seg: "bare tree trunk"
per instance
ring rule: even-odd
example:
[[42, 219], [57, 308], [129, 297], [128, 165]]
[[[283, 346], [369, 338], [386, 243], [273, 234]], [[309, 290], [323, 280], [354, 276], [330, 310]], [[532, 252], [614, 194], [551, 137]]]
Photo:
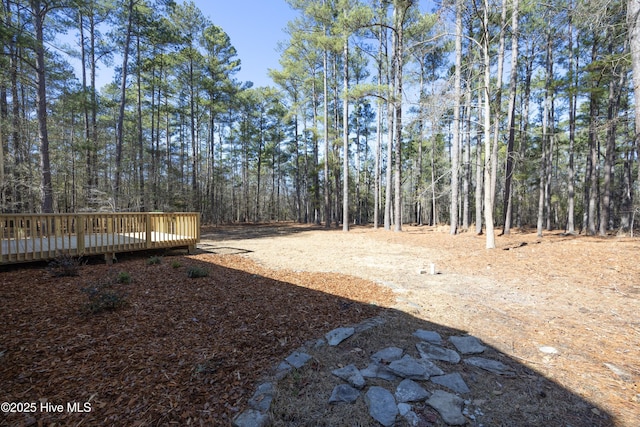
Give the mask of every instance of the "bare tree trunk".
[[140, 51], [141, 47], [140, 39], [140, 35], [137, 35], [136, 42], [136, 52], [138, 65], [137, 70], [137, 119], [137, 135], [138, 163], [137, 167], [138, 177], [138, 186], [139, 194], [137, 199], [139, 200], [139, 211], [146, 211], [145, 198], [144, 165], [144, 150], [142, 106], [142, 98], [141, 59], [141, 55]]
[[430, 160], [431, 178], [431, 213], [430, 226], [438, 226], [438, 211], [437, 207], [436, 184], [436, 178], [435, 173], [436, 163], [435, 165], [436, 147], [435, 138], [431, 138], [431, 156]]
[[41, 208], [43, 213], [53, 213], [53, 193], [51, 176], [47, 119], [46, 81], [45, 80], [46, 72], [44, 40], [43, 28], [45, 17], [49, 10], [47, 5], [42, 5], [41, 1], [37, 0], [31, 0], [30, 4], [36, 38], [35, 53], [36, 89], [36, 100], [38, 123], [38, 133], [40, 145], [41, 180], [42, 202]]
[[450, 216], [450, 234], [455, 235], [457, 232], [458, 222], [458, 203], [459, 195], [458, 193], [459, 187], [458, 179], [459, 169], [460, 125], [461, 93], [461, 76], [462, 54], [462, 0], [456, 0], [456, 11], [455, 64], [454, 91], [453, 137], [451, 155], [451, 193]]
[[[604, 166], [603, 171], [603, 194], [600, 213], [601, 218], [599, 232], [600, 236], [606, 236], [608, 230], [613, 228], [612, 213], [613, 189], [613, 177], [616, 164], [616, 151], [617, 117], [618, 117], [621, 93], [620, 92], [622, 87], [626, 86], [626, 72], [619, 72], [619, 80], [612, 79], [609, 85], [609, 91], [607, 115], [607, 137]], [[609, 52], [612, 52], [612, 47]]]
[[[5, 125], [8, 119], [8, 113], [7, 90], [6, 86], [4, 82], [0, 82], [0, 213], [5, 212], [6, 206], [6, 193], [5, 164], [5, 142], [6, 138]], [[3, 45], [0, 54], [5, 54], [5, 50]]]
[[395, 82], [395, 120], [394, 175], [395, 179], [394, 186], [394, 202], [395, 218], [394, 231], [398, 232], [402, 230], [402, 224], [403, 220], [402, 215], [402, 112], [403, 88], [404, 30], [404, 21], [406, 12], [411, 3], [410, 2], [400, 10], [394, 9], [396, 16], [395, 22], [397, 38], [396, 37], [395, 67], [396, 69]]
[[[635, 114], [635, 126], [634, 139], [638, 157], [640, 157], [640, 0], [628, 0], [627, 5], [627, 23], [629, 30], [629, 39], [632, 65], [633, 75], [633, 83], [635, 103], [634, 102]], [[640, 183], [640, 166], [638, 169], [637, 183]]]
[[[302, 200], [301, 189], [300, 166], [300, 146], [298, 126], [298, 111], [295, 112], [294, 119], [294, 133], [295, 155], [295, 179], [294, 183], [295, 187], [296, 203], [296, 220], [298, 223], [302, 223]], [[299, 103], [296, 96], [295, 102], [296, 106]]]
[[517, 84], [518, 46], [518, 30], [519, 8], [519, 0], [513, 0], [512, 7], [512, 11], [511, 30], [512, 34], [511, 45], [510, 90], [507, 122], [509, 127], [506, 157], [504, 199], [503, 204], [504, 224], [502, 233], [506, 235], [510, 234], [512, 219], [512, 212], [513, 208], [511, 184], [514, 171], [514, 163], [515, 127]]
[[385, 179], [386, 182], [385, 197], [384, 230], [391, 230], [392, 204], [392, 182], [393, 160], [394, 127], [395, 97], [395, 65], [396, 47], [395, 32], [392, 32], [392, 39], [391, 43], [392, 47], [392, 57], [391, 62], [392, 66], [387, 67], [388, 72], [387, 77], [388, 92], [387, 97], [388, 101], [387, 106], [387, 126], [388, 132], [387, 156], [387, 167]]
[[[314, 172], [313, 177], [314, 189], [313, 200], [314, 216], [313, 221], [316, 225], [320, 225], [320, 181], [319, 174], [320, 176], [319, 159], [319, 148], [318, 137], [315, 131], [312, 135], [313, 141], [313, 158]], [[314, 77], [312, 85], [313, 119], [314, 126], [318, 126], [319, 122], [318, 118], [317, 93], [315, 79]]]
[[[478, 127], [482, 120], [483, 112], [481, 108], [482, 102], [482, 94], [478, 91], [477, 106], [478, 116], [477, 123], [479, 124], [474, 127], [474, 131], [476, 143], [476, 176], [475, 199], [475, 224], [476, 234], [480, 235], [483, 231], [483, 201], [484, 177], [483, 150], [483, 146], [480, 137], [480, 133]], [[484, 80], [481, 75], [479, 75], [478, 88], [481, 88]]]
[[491, 136], [490, 85], [491, 85], [490, 55], [489, 48], [489, 0], [484, 0], [483, 25], [483, 35], [484, 85], [483, 89], [484, 99], [484, 142], [485, 150], [484, 173], [484, 215], [486, 231], [486, 248], [491, 249], [495, 248], [494, 220], [493, 215], [493, 197], [492, 193], [493, 167]]
[[[549, 114], [550, 114], [549, 121], [549, 133], [548, 138], [549, 142], [545, 186], [545, 200], [546, 222], [546, 230], [550, 232], [553, 228], [552, 221], [552, 204], [551, 206], [552, 192], [554, 153], [556, 149], [555, 122], [555, 100], [554, 93], [552, 90], [550, 102], [551, 104]], [[553, 76], [553, 58], [550, 67], [551, 68], [550, 75]]]
[[348, 92], [349, 88], [348, 71], [348, 61], [349, 57], [348, 40], [348, 36], [345, 36], [343, 54], [344, 52], [343, 69], [343, 89], [344, 93], [343, 108], [343, 157], [343, 213], [342, 226], [344, 231], [349, 231], [349, 187], [348, 183], [349, 171], [348, 165], [349, 161], [349, 132], [348, 119], [349, 109]]
[[[570, 234], [575, 234], [575, 162], [574, 158], [575, 154], [576, 107], [577, 99], [577, 94], [578, 80], [576, 71], [578, 66], [577, 61], [577, 56], [573, 51], [573, 26], [571, 13], [569, 16], [569, 27], [568, 32], [569, 42], [568, 46], [569, 56], [569, 86], [575, 90], [569, 90], [569, 150], [568, 189], [568, 215], [566, 228], [566, 232]], [[573, 7], [572, 1], [569, 7]]]
[[500, 123], [502, 119], [502, 86], [504, 70], [505, 34], [507, 15], [507, 0], [502, 0], [501, 13], [501, 22], [499, 34], [499, 43], [497, 59], [496, 89], [495, 98], [495, 110], [492, 116], [495, 124], [493, 130], [494, 131], [492, 144], [491, 163], [491, 183], [490, 187], [491, 203], [491, 207], [492, 213], [495, 208], [495, 198], [497, 190], [498, 153], [500, 128]]
[[549, 185], [550, 178], [548, 172], [551, 168], [551, 159], [552, 151], [550, 131], [551, 106], [552, 90], [551, 86], [552, 82], [552, 47], [551, 30], [547, 29], [546, 33], [545, 88], [545, 94], [542, 119], [542, 143], [541, 158], [539, 174], [539, 194], [537, 224], [537, 235], [542, 238], [543, 232], [545, 206], [549, 218]]
[[[465, 145], [463, 165], [462, 200], [463, 198], [462, 228], [465, 232], [469, 229], [470, 221], [470, 192], [471, 170], [471, 87], [466, 88], [465, 112], [466, 116], [465, 117]], [[472, 80], [471, 77], [468, 80], [469, 84]]]
[[[383, 104], [381, 100], [377, 100], [376, 129], [376, 144], [375, 148], [374, 175], [374, 210], [373, 215], [374, 229], [379, 228], [379, 222], [381, 187], [381, 162], [382, 140], [382, 122]], [[379, 62], [378, 69], [378, 73], [379, 81], [381, 81], [382, 75], [382, 67], [381, 62]], [[380, 58], [382, 46], [380, 46]]]
[[625, 156], [623, 165], [622, 180], [623, 184], [622, 189], [622, 200], [620, 206], [621, 217], [620, 222], [619, 233], [625, 234], [630, 231], [633, 206], [633, 194], [634, 194], [632, 182], [633, 182], [632, 174], [633, 150], [633, 144], [625, 149]]
[[615, 138], [616, 126], [614, 118], [614, 113], [617, 109], [614, 107], [616, 86], [614, 78], [609, 84], [607, 115], [607, 131], [605, 152], [603, 168], [603, 186], [602, 201], [600, 205], [600, 220], [598, 232], [600, 236], [606, 236], [609, 225], [612, 181], [613, 169], [615, 166]]
[[86, 152], [86, 189], [85, 196], [87, 200], [91, 198], [92, 178], [92, 148], [89, 142], [91, 140], [90, 121], [89, 114], [90, 106], [87, 98], [88, 92], [86, 66], [86, 47], [84, 29], [84, 16], [82, 11], [78, 11], [78, 25], [80, 42], [81, 64], [81, 73], [83, 97], [82, 107], [83, 111], [85, 144], [87, 145]]
[[125, 36], [125, 40], [123, 48], [123, 56], [121, 76], [120, 99], [119, 111], [117, 120], [116, 131], [115, 181], [114, 186], [114, 208], [117, 210], [119, 206], [119, 200], [121, 188], [122, 160], [122, 156], [124, 132], [124, 120], [126, 100], [126, 86], [128, 70], [128, 61], [133, 21], [133, 12], [134, 0], [129, 0], [128, 5], [128, 14], [127, 31]]
[[[325, 47], [323, 54], [323, 89], [324, 127], [323, 125], [325, 149], [324, 150], [324, 173], [325, 183], [324, 192], [325, 214], [325, 228], [330, 228], [331, 224], [330, 184], [329, 167], [329, 143], [328, 94], [328, 53]], [[323, 29], [325, 36], [327, 32], [326, 24]]]
[[[586, 184], [585, 189], [588, 195], [588, 203], [586, 227], [588, 235], [595, 235], [597, 229], [596, 225], [597, 221], [596, 215], [597, 209], [599, 176], [599, 148], [596, 125], [598, 109], [597, 95], [593, 89], [590, 94], [589, 117], [589, 134], [588, 138], [589, 144], [589, 151], [587, 167], [587, 171], [585, 175]], [[592, 60], [596, 59], [598, 37], [595, 35], [592, 49]], [[599, 86], [599, 79], [592, 83], [594, 90]]]

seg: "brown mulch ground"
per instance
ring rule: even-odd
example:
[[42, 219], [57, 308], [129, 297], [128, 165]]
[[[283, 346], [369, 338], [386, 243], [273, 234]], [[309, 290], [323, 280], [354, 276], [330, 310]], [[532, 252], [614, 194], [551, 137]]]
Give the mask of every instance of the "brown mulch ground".
[[[445, 335], [471, 333], [490, 345], [489, 355], [507, 363], [518, 372], [517, 380], [501, 380], [459, 367], [473, 391], [472, 404], [483, 410], [484, 425], [615, 426], [634, 427], [640, 424], [640, 240], [636, 238], [590, 238], [548, 233], [541, 239], [527, 229], [497, 239], [497, 250], [484, 250], [484, 237], [466, 233], [450, 237], [445, 229], [407, 226], [402, 234], [357, 227], [349, 233], [287, 223], [258, 226], [214, 227], [203, 230], [203, 246], [210, 252], [192, 256], [172, 253], [159, 265], [146, 265], [150, 254], [119, 256], [119, 263], [109, 267], [97, 260], [81, 268], [79, 277], [53, 278], [41, 264], [0, 268], [0, 401], [37, 403], [36, 413], [0, 413], [0, 425], [229, 425], [229, 419], [244, 408], [258, 381], [291, 351], [335, 327], [355, 323], [382, 313], [390, 319], [387, 325], [331, 351], [314, 352], [314, 362], [297, 374], [283, 379], [273, 411], [279, 426], [319, 424], [304, 418], [305, 410], [314, 410], [330, 426], [330, 419], [345, 420], [344, 407], [328, 407], [324, 403], [331, 376], [326, 374], [338, 364], [355, 363], [360, 366], [379, 345], [396, 344], [412, 348], [410, 330], [419, 327], [438, 330]], [[132, 284], [111, 286], [126, 295], [127, 305], [116, 311], [92, 314], [86, 312], [87, 296], [82, 287], [113, 282], [120, 271], [130, 272]], [[69, 402], [90, 402], [90, 413], [55, 413], [40, 411], [41, 401], [64, 406]], [[190, 266], [208, 269], [209, 277], [192, 279], [186, 276]], [[560, 354], [550, 356], [539, 351], [541, 345], [555, 346]], [[440, 425], [437, 416], [425, 409], [426, 425]], [[432, 261], [436, 264], [439, 275], [420, 274]], [[401, 286], [395, 293], [373, 281]]]
[[[134, 257], [110, 266], [96, 264], [83, 266], [78, 277], [52, 278], [45, 268], [19, 266], [0, 273], [0, 401], [36, 403], [36, 412], [0, 414], [0, 425], [142, 425], [229, 425], [229, 419], [245, 406], [255, 387], [257, 380], [293, 350], [312, 338], [321, 336], [334, 327], [363, 320], [378, 314], [381, 309], [368, 302], [387, 305], [393, 301], [389, 290], [349, 276], [271, 272], [238, 256], [201, 255], [165, 257], [160, 265], [147, 265], [147, 258]], [[127, 306], [116, 311], [91, 314], [86, 312], [87, 296], [81, 288], [115, 279], [120, 271], [130, 272], [132, 284], [115, 284], [112, 289], [125, 293]], [[90, 402], [90, 413], [68, 413], [67, 402]], [[187, 277], [187, 268], [195, 266], [209, 270], [209, 277], [193, 279]], [[65, 406], [63, 413], [48, 413], [39, 409], [42, 402]]]

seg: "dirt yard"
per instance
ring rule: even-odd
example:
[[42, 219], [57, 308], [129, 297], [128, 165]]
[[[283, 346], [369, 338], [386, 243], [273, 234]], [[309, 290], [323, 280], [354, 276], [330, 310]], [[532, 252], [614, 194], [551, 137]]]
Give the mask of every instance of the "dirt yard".
[[[286, 227], [250, 227], [214, 229], [204, 235], [219, 252], [239, 250], [250, 251], [243, 255], [269, 268], [299, 271], [341, 273], [357, 276], [386, 286], [393, 290], [397, 300], [396, 308], [431, 323], [467, 332], [474, 335], [504, 354], [592, 404], [594, 413], [600, 408], [611, 416], [615, 425], [632, 427], [640, 424], [640, 240], [628, 238], [593, 238], [549, 233], [539, 239], [534, 232], [523, 231], [497, 237], [497, 250], [485, 250], [485, 237], [469, 233], [450, 236], [445, 228], [407, 227], [400, 233], [358, 227], [348, 232], [298, 226]], [[554, 347], [558, 352], [554, 354], [541, 352], [542, 347]], [[436, 275], [431, 275], [431, 264], [435, 265]]]
[[[167, 253], [157, 265], [148, 262], [152, 254], [121, 255], [112, 267], [94, 259], [82, 267], [77, 277], [52, 277], [42, 264], [4, 267], [0, 271], [0, 402], [14, 402], [14, 411], [0, 413], [0, 425], [229, 425], [231, 417], [243, 410], [257, 383], [293, 350], [333, 329], [378, 315], [387, 316], [389, 324], [350, 343], [344, 354], [314, 353], [315, 362], [305, 373], [283, 380], [273, 411], [275, 425], [324, 425], [317, 419], [305, 419], [300, 410], [330, 419], [344, 419], [343, 408], [326, 407], [323, 373], [338, 363], [367, 358], [378, 344], [400, 342], [412, 328], [434, 329], [448, 335], [468, 332], [491, 346], [490, 353], [516, 369], [517, 379], [476, 378], [473, 372], [463, 372], [473, 382], [473, 401], [484, 409], [483, 425], [610, 426], [638, 427], [640, 419], [640, 239], [573, 237], [554, 233], [538, 239], [534, 233], [522, 232], [497, 238], [497, 250], [484, 250], [484, 237], [468, 233], [451, 236], [443, 229], [408, 227], [401, 233], [357, 227], [348, 233], [309, 226], [270, 225], [209, 227], [202, 230], [201, 254]], [[100, 284], [122, 296], [124, 305], [116, 310], [93, 314], [87, 311], [87, 287]], [[89, 412], [69, 411], [68, 403], [89, 404]], [[209, 276], [195, 279], [188, 277], [191, 268], [207, 271]], [[441, 425], [432, 413], [424, 412], [426, 425]], [[122, 272], [130, 273], [131, 283], [116, 283]], [[551, 346], [557, 353], [540, 351]]]

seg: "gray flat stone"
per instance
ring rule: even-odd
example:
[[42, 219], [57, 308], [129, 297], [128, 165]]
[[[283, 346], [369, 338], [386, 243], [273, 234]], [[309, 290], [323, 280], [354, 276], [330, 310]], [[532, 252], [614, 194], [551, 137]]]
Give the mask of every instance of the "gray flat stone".
[[327, 341], [330, 346], [336, 346], [346, 339], [350, 337], [355, 333], [355, 329], [352, 327], [341, 327], [333, 330], [327, 333], [325, 337]]
[[285, 361], [282, 361], [278, 366], [276, 369], [275, 377], [278, 381], [279, 380], [285, 377], [293, 368], [292, 366]]
[[430, 378], [430, 381], [436, 384], [444, 386], [457, 393], [464, 394], [471, 392], [460, 374], [456, 372], [457, 373], [453, 373], [440, 376], [434, 376]]
[[407, 413], [412, 410], [412, 406], [409, 404], [402, 402], [397, 404], [399, 414], [402, 416], [403, 416]]
[[266, 414], [261, 412], [254, 409], [249, 409], [239, 414], [239, 415], [233, 419], [233, 427], [263, 427], [267, 425], [269, 421], [269, 416]]
[[395, 374], [403, 378], [407, 378], [417, 380], [427, 380], [431, 376], [444, 374], [444, 372], [431, 362], [429, 360], [423, 359], [418, 360], [406, 354], [402, 359], [391, 362], [388, 366], [388, 369]]
[[464, 363], [483, 369], [492, 373], [509, 377], [512, 377], [516, 375], [512, 368], [496, 360], [478, 357], [471, 357], [464, 360]]
[[482, 353], [486, 349], [476, 337], [470, 336], [450, 336], [449, 340], [457, 349], [460, 353], [465, 354], [477, 354]]
[[422, 358], [432, 360], [436, 360], [445, 361], [450, 363], [455, 364], [459, 363], [460, 359], [460, 355], [456, 351], [426, 342], [421, 342], [416, 344], [416, 347]]
[[388, 365], [388, 369], [397, 375], [403, 378], [416, 379], [423, 380], [428, 378], [428, 374], [425, 366], [409, 355], [405, 355], [402, 359], [393, 361]]
[[403, 379], [398, 386], [395, 393], [395, 397], [397, 401], [402, 403], [411, 402], [422, 401], [428, 398], [430, 394], [424, 388], [414, 381], [410, 379]]
[[398, 376], [393, 373], [389, 371], [387, 367], [378, 363], [373, 362], [368, 365], [367, 368], [360, 370], [361, 375], [366, 378], [376, 378], [383, 379], [389, 381], [394, 381], [398, 379]]
[[424, 359], [420, 358], [422, 359], [417, 359], [419, 363], [421, 363], [426, 368], [429, 375], [429, 377], [436, 375], [443, 375], [444, 373], [445, 372], [432, 362], [430, 360]]
[[419, 329], [412, 334], [415, 336], [421, 339], [422, 340], [436, 344], [441, 344], [442, 342], [442, 338], [440, 334], [434, 331], [430, 331]]
[[366, 382], [363, 376], [359, 370], [352, 364], [332, 371], [332, 374], [342, 379], [347, 382], [352, 386], [358, 389], [364, 388]]
[[440, 415], [444, 421], [446, 423], [450, 425], [465, 425], [467, 421], [462, 413], [463, 399], [450, 393], [445, 392], [437, 389], [428, 400], [426, 403], [435, 409]]
[[372, 361], [379, 363], [389, 363], [393, 361], [398, 360], [403, 356], [404, 350], [400, 348], [396, 347], [389, 347], [384, 349], [377, 352], [370, 357]]
[[371, 386], [365, 395], [365, 402], [368, 407], [370, 416], [381, 424], [386, 427], [390, 427], [394, 425], [398, 410], [394, 397], [387, 389], [377, 386]]
[[272, 382], [267, 382], [258, 386], [255, 392], [248, 402], [249, 407], [256, 410], [263, 412], [267, 412], [269, 409], [274, 396], [274, 386]]
[[340, 384], [334, 388], [331, 396], [328, 403], [333, 404], [343, 402], [350, 403], [354, 403], [360, 395], [360, 392], [356, 389], [346, 384]]
[[285, 359], [290, 365], [297, 369], [301, 368], [305, 363], [311, 359], [311, 355], [297, 351], [295, 351]]
[[418, 416], [412, 409], [411, 405], [404, 403], [398, 403], [398, 409], [399, 413], [407, 422], [411, 427], [416, 427], [420, 425], [420, 420]]

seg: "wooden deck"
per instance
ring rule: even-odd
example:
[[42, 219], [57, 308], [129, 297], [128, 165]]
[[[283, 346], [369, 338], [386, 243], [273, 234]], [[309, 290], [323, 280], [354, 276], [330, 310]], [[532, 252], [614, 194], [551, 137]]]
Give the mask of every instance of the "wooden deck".
[[0, 214], [0, 264], [7, 264], [52, 259], [60, 255], [81, 256], [105, 254], [105, 260], [110, 261], [114, 253], [152, 249], [185, 247], [192, 251], [200, 239], [200, 217], [198, 213], [93, 213], [89, 214]]

